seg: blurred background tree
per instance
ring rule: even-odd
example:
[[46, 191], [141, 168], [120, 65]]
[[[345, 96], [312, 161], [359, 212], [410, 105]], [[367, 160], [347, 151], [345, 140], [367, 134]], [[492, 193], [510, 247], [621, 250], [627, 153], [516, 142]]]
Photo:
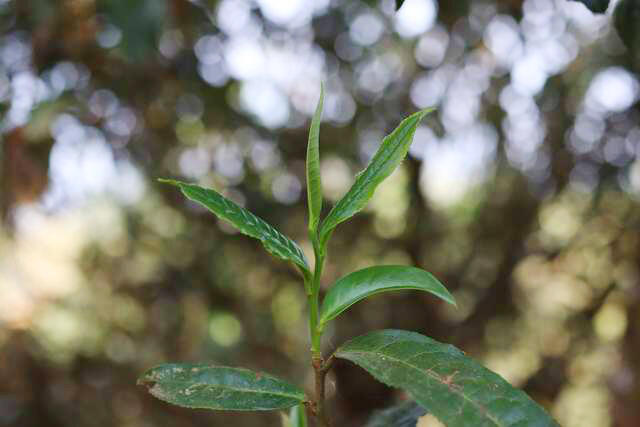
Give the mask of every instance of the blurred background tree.
[[[328, 349], [369, 329], [391, 327], [411, 329], [457, 345], [541, 402], [566, 427], [638, 426], [640, 422], [640, 162], [638, 1], [612, 1], [606, 14], [594, 15], [581, 3], [562, 0], [472, 1], [407, 0], [396, 15], [395, 1], [319, 0], [0, 0], [0, 204], [0, 426], [279, 426], [279, 416], [184, 411], [155, 400], [134, 385], [139, 372], [165, 360], [204, 361], [268, 370], [285, 378], [312, 380], [308, 365], [299, 363], [308, 346], [303, 290], [295, 271], [263, 254], [256, 242], [231, 236], [232, 229], [154, 180], [158, 177], [175, 177], [215, 187], [296, 238], [311, 255], [305, 227], [304, 166], [307, 127], [323, 80], [327, 90], [321, 145], [325, 198], [335, 201], [399, 119], [418, 108], [438, 107], [418, 131], [408, 160], [378, 191], [366, 214], [340, 229], [332, 241], [326, 272], [334, 280], [350, 270], [380, 263], [414, 264], [435, 273], [456, 294], [457, 311], [427, 296], [406, 293], [359, 303], [328, 333]], [[331, 404], [341, 426], [362, 426], [369, 412], [404, 398], [347, 363], [338, 363], [330, 379]]]

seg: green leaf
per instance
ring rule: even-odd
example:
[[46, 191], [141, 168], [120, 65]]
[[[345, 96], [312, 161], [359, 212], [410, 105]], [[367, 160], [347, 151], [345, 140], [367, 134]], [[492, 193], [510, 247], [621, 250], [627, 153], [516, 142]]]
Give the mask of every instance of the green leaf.
[[640, 64], [640, 29], [637, 24], [640, 22], [640, 3], [636, 0], [620, 0], [617, 4], [613, 15], [615, 28], [618, 34], [628, 49], [627, 53], [631, 64]]
[[324, 98], [324, 87], [321, 85], [320, 97], [313, 117], [309, 133], [306, 163], [307, 192], [308, 198], [309, 220], [309, 229], [315, 235], [319, 222], [322, 205], [322, 191], [320, 171], [319, 152], [319, 134]]
[[144, 373], [138, 380], [138, 384], [147, 386], [151, 394], [157, 398], [166, 402], [183, 407], [219, 410], [250, 411], [286, 409], [302, 403], [306, 400], [304, 392], [294, 386], [274, 377], [265, 374], [255, 373], [246, 369], [216, 366], [211, 366], [204, 364], [165, 364], [153, 368]]
[[433, 109], [418, 111], [402, 121], [398, 127], [390, 134], [384, 138], [380, 147], [367, 167], [357, 175], [354, 184], [344, 196], [332, 209], [323, 222], [320, 231], [320, 242], [325, 245], [331, 233], [337, 225], [351, 217], [364, 208], [372, 196], [377, 186], [392, 173], [405, 157], [413, 138], [416, 129], [423, 117]]
[[426, 410], [415, 402], [407, 401], [383, 410], [375, 412], [371, 417], [365, 427], [416, 427], [419, 418], [426, 414]]
[[320, 327], [336, 317], [355, 303], [369, 296], [385, 292], [401, 290], [418, 290], [428, 292], [455, 306], [454, 298], [443, 285], [430, 273], [418, 268], [406, 266], [391, 266], [375, 266], [356, 271], [341, 278], [329, 289], [323, 301], [320, 313]]
[[292, 407], [289, 414], [289, 422], [288, 427], [307, 427], [308, 425], [307, 418], [305, 410], [304, 405], [297, 405]]
[[305, 255], [296, 243], [278, 231], [266, 222], [247, 210], [241, 207], [213, 190], [204, 188], [196, 185], [168, 179], [160, 179], [159, 181], [177, 186], [187, 198], [202, 205], [219, 217], [227, 221], [244, 234], [260, 240], [268, 252], [282, 259], [292, 261], [306, 274], [311, 274]]
[[578, 1], [586, 6], [590, 10], [594, 13], [605, 13], [607, 9], [609, 4], [609, 0], [571, 0], [574, 1]]
[[396, 10], [399, 10], [402, 6], [405, 0], [397, 0], [395, 1], [396, 5]]
[[390, 386], [405, 389], [415, 401], [426, 408], [448, 427], [505, 427], [509, 426], [528, 427], [560, 427], [557, 423], [537, 404], [522, 391], [515, 388], [497, 374], [487, 369], [452, 346], [443, 344], [414, 332], [395, 330], [383, 330], [373, 332], [356, 338], [345, 344], [336, 351], [335, 356], [352, 361], [362, 367], [380, 381]]

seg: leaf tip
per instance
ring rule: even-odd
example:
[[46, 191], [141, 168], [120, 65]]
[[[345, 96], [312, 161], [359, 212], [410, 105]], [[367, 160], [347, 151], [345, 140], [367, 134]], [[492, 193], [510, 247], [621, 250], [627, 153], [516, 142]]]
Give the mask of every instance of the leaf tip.
[[179, 186], [183, 184], [183, 183], [179, 181], [174, 179], [164, 178], [157, 178], [157, 181], [164, 184], [168, 184], [176, 186]]
[[441, 299], [448, 303], [452, 305], [457, 309], [458, 307], [457, 303], [453, 295], [442, 285], [444, 289], [444, 293], [441, 297]]
[[435, 109], [434, 107], [430, 107], [421, 110], [417, 112], [417, 114], [419, 118], [419, 120], [423, 119], [424, 117], [434, 111], [435, 111]]
[[155, 381], [148, 371], [143, 374], [137, 379], [136, 384], [138, 386], [143, 386], [149, 388], [155, 383]]

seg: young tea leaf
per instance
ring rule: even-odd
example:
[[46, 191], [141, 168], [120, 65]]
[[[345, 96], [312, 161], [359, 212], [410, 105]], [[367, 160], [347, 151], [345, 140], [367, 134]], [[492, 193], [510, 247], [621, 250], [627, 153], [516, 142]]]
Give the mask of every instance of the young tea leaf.
[[370, 333], [347, 342], [336, 351], [335, 356], [352, 361], [366, 370], [380, 381], [390, 386], [405, 389], [417, 403], [427, 408], [434, 416], [448, 427], [510, 427], [560, 427], [546, 412], [546, 411], [520, 390], [513, 387], [499, 375], [487, 369], [452, 346], [443, 344], [414, 332], [395, 330], [383, 330]]
[[336, 204], [322, 223], [320, 230], [320, 242], [325, 245], [331, 233], [337, 225], [351, 217], [364, 208], [372, 196], [377, 186], [395, 170], [405, 157], [410, 146], [416, 129], [423, 117], [431, 111], [430, 109], [417, 112], [402, 121], [398, 127], [390, 134], [384, 138], [380, 147], [367, 167], [358, 174], [353, 185], [343, 197]]
[[251, 411], [286, 409], [302, 403], [306, 400], [304, 392], [298, 388], [272, 376], [253, 372], [245, 369], [197, 364], [164, 364], [149, 370], [140, 377], [137, 384], [147, 386], [150, 393], [157, 398], [166, 402], [183, 407], [218, 410]]
[[338, 280], [328, 291], [323, 301], [320, 313], [320, 327], [336, 317], [356, 302], [373, 295], [385, 292], [400, 290], [418, 290], [428, 292], [442, 299], [447, 302], [455, 305], [454, 298], [443, 285], [432, 274], [418, 268], [406, 266], [374, 266], [357, 271], [347, 275]]
[[196, 185], [168, 179], [160, 179], [159, 181], [177, 186], [187, 198], [202, 205], [219, 217], [227, 221], [244, 234], [260, 240], [268, 252], [282, 259], [292, 261], [307, 275], [310, 270], [304, 253], [296, 243], [278, 231], [262, 219], [211, 189], [207, 189]]
[[305, 410], [304, 405], [297, 405], [292, 407], [290, 411], [288, 419], [289, 419], [289, 427], [307, 427], [308, 425], [307, 418]]
[[426, 414], [427, 410], [414, 402], [408, 401], [383, 410], [375, 412], [371, 417], [365, 427], [416, 427], [419, 418]]
[[324, 87], [321, 85], [320, 97], [312, 121], [309, 133], [306, 163], [307, 192], [308, 198], [309, 220], [309, 228], [311, 232], [315, 234], [318, 226], [322, 207], [322, 193], [319, 156], [319, 134], [324, 98]]

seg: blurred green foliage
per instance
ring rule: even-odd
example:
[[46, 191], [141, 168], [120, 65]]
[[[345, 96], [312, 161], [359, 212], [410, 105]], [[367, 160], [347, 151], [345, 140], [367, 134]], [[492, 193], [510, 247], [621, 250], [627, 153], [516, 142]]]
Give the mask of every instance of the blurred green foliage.
[[[311, 378], [307, 365], [296, 363], [309, 349], [303, 292], [295, 270], [263, 254], [258, 242], [236, 238], [226, 225], [155, 182], [157, 176], [171, 176], [213, 187], [295, 238], [308, 256], [313, 251], [305, 235], [304, 162], [308, 124], [323, 80], [326, 84], [321, 171], [326, 199], [336, 202], [398, 119], [422, 108], [438, 107], [419, 129], [409, 159], [379, 188], [364, 214], [334, 236], [326, 263], [327, 283], [347, 272], [377, 264], [411, 264], [431, 271], [452, 289], [459, 309], [413, 293], [372, 299], [356, 305], [326, 337], [331, 348], [364, 331], [389, 327], [416, 330], [464, 349], [546, 406], [564, 427], [635, 426], [639, 424], [640, 272], [640, 130], [638, 123], [637, 1], [622, 0], [612, 15], [594, 15], [577, 2], [543, 0], [456, 2], [406, 0], [396, 15], [394, 1], [358, 2], [184, 1], [0, 0], [0, 206], [0, 426], [224, 426], [281, 425], [278, 416], [194, 413], [159, 403], [134, 386], [137, 373], [164, 360], [203, 361], [254, 368], [287, 378]], [[340, 395], [329, 404], [345, 425], [362, 426], [370, 413], [405, 397], [373, 381], [353, 365], [338, 363], [331, 379]]]

